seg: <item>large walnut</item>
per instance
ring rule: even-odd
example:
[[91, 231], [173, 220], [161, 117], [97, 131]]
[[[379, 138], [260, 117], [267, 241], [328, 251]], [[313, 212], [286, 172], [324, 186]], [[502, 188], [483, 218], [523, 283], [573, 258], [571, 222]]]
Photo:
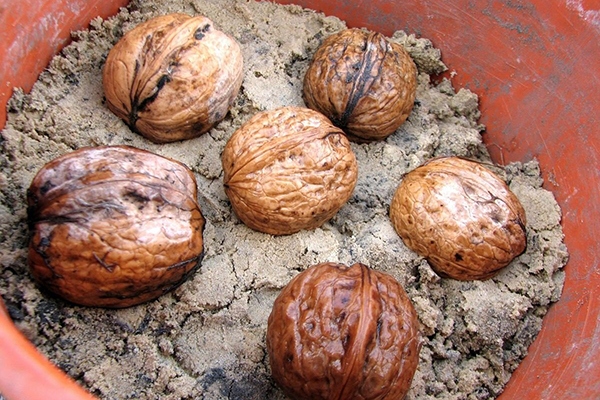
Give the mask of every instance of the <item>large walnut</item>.
[[233, 134], [226, 146], [222, 155], [225, 190], [238, 217], [248, 226], [256, 230], [277, 235], [288, 234], [304, 229], [314, 229], [330, 219], [345, 203], [351, 196], [357, 180], [357, 163], [348, 141], [343, 132], [317, 111], [299, 107], [286, 107], [275, 110], [258, 113]]
[[35, 176], [28, 191], [28, 215], [31, 232], [29, 255], [31, 272], [40, 285], [74, 303], [91, 306], [125, 307], [153, 299], [181, 284], [199, 265], [203, 256], [203, 234], [204, 220], [196, 200], [197, 191], [195, 178], [191, 171], [182, 164], [145, 151], [123, 146], [81, 149], [62, 156], [46, 164]]
[[240, 47], [236, 41], [228, 35], [216, 29], [208, 18], [202, 16], [192, 17], [182, 14], [172, 14], [154, 18], [139, 25], [124, 35], [109, 53], [102, 73], [107, 107], [127, 123], [131, 129], [158, 143], [169, 142], [196, 137], [212, 128], [215, 124], [224, 118], [238, 93], [242, 81], [243, 61]]
[[435, 271], [441, 275], [463, 280], [490, 278], [524, 251], [526, 246], [526, 215], [521, 204], [502, 179], [479, 163], [455, 157], [444, 157], [431, 160], [407, 174], [403, 179], [392, 200], [390, 214], [393, 225], [407, 246], [428, 260]]
[[354, 264], [351, 268], [341, 264], [326, 263], [313, 266], [295, 277], [282, 291], [276, 300], [268, 320], [267, 346], [273, 378], [293, 400], [401, 400], [408, 391], [419, 360], [420, 341], [416, 312], [400, 284], [390, 275], [372, 270], [362, 264]]
[[366, 141], [381, 140], [393, 133], [408, 117], [413, 107], [416, 90], [416, 67], [407, 52], [400, 45], [390, 42], [381, 34], [357, 29], [348, 29], [328, 37], [318, 49], [304, 79], [303, 94], [307, 106], [321, 112], [347, 133], [350, 139], [361, 142]]

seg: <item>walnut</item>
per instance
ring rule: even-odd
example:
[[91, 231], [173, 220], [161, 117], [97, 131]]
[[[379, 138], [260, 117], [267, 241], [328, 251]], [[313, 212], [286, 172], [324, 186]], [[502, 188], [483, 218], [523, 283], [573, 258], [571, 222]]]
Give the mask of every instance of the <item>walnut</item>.
[[343, 132], [317, 111], [299, 107], [285, 107], [275, 110], [258, 113], [233, 134], [226, 146], [222, 155], [225, 190], [235, 212], [242, 221], [252, 229], [276, 235], [290, 234], [303, 229], [313, 229], [320, 226], [337, 212], [351, 196], [357, 180], [357, 163], [348, 141]]
[[402, 286], [390, 275], [375, 271], [362, 264], [355, 264], [350, 267], [333, 263], [324, 263], [313, 266], [295, 277], [282, 291], [276, 300], [268, 320], [267, 337], [267, 347], [273, 378], [290, 398], [297, 400], [337, 399], [342, 400], [358, 399], [399, 400], [405, 396], [409, 388], [419, 360], [420, 338], [416, 313]]
[[318, 49], [304, 79], [303, 94], [304, 100], [308, 107], [319, 111], [332, 120], [335, 125], [345, 130], [351, 140], [365, 142], [384, 139], [395, 131], [408, 117], [413, 107], [416, 91], [416, 68], [413, 61], [403, 47], [398, 44], [390, 42], [380, 33], [356, 29], [348, 29], [328, 37]]
[[396, 192], [391, 203], [390, 216], [395, 229], [408, 247], [427, 259], [435, 271], [442, 276], [461, 280], [484, 279], [492, 277], [526, 249], [526, 215], [521, 204], [502, 179], [479, 163], [456, 157], [444, 157], [431, 160], [407, 174], [403, 179]]
[[124, 35], [109, 53], [102, 73], [107, 107], [125, 121], [132, 130], [157, 143], [169, 142], [196, 137], [207, 131], [224, 118], [238, 93], [242, 81], [243, 61], [240, 46], [233, 38], [215, 28], [211, 20], [202, 16], [192, 17], [182, 14], [173, 14], [157, 17], [140, 24]]
[[197, 191], [195, 178], [191, 171], [182, 164], [148, 152], [125, 146], [83, 148], [62, 156], [45, 165], [34, 178], [28, 191], [28, 216], [31, 232], [29, 251], [29, 263], [34, 278], [40, 285], [74, 303], [90, 306], [126, 307], [153, 299], [181, 284], [199, 265], [203, 256], [203, 234], [204, 220], [196, 200]]

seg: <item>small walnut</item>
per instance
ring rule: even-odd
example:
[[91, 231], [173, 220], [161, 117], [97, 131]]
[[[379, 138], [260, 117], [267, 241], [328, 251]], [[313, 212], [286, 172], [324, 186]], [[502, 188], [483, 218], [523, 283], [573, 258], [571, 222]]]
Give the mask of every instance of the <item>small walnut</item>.
[[226, 146], [222, 155], [225, 190], [235, 212], [246, 225], [256, 230], [276, 235], [290, 234], [303, 229], [314, 229], [330, 219], [350, 198], [357, 181], [357, 163], [348, 141], [343, 132], [317, 111], [298, 107], [284, 107], [276, 110], [258, 113], [233, 134]]
[[199, 265], [203, 256], [203, 234], [204, 220], [196, 200], [197, 191], [195, 178], [191, 171], [182, 164], [145, 151], [123, 146], [86, 148], [62, 156], [46, 164], [35, 176], [28, 191], [28, 215], [31, 232], [29, 251], [29, 261], [32, 274], [40, 285], [74, 303], [91, 306], [126, 307], [153, 299], [181, 284]]
[[303, 94], [307, 106], [321, 112], [335, 124], [345, 130], [351, 140], [365, 142], [384, 139], [395, 131], [408, 117], [413, 107], [416, 91], [416, 66], [402, 46], [388, 41], [382, 34], [356, 29], [348, 29], [328, 37], [318, 49], [304, 79]]
[[350, 267], [333, 263], [324, 263], [313, 266], [295, 277], [282, 291], [276, 300], [268, 320], [267, 337], [267, 346], [273, 378], [293, 400], [349, 400], [357, 399], [400, 400], [406, 395], [417, 367], [421, 345], [416, 312], [401, 285], [390, 275], [372, 270], [362, 264], [355, 264]]
[[157, 143], [171, 142], [196, 137], [207, 131], [224, 118], [238, 93], [242, 81], [243, 61], [240, 46], [233, 38], [215, 28], [209, 19], [202, 16], [192, 17], [182, 14], [172, 14], [154, 18], [139, 25], [124, 35], [109, 53], [103, 72], [104, 89], [108, 108], [127, 123], [132, 130]]
[[476, 162], [454, 157], [444, 157], [431, 160], [407, 174], [403, 179], [396, 192], [391, 203], [390, 216], [395, 229], [408, 247], [427, 259], [438, 274], [460, 280], [485, 279], [492, 277], [526, 249], [526, 218], [524, 209], [517, 198], [500, 177]]

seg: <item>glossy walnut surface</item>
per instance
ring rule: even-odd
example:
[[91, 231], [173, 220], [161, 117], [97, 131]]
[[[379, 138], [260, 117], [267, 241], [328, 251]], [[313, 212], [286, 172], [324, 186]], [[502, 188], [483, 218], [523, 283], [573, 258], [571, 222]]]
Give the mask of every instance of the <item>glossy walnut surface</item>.
[[454, 157], [444, 157], [431, 160], [407, 174], [403, 179], [392, 200], [390, 214], [393, 225], [407, 246], [428, 260], [435, 271], [442, 275], [462, 280], [483, 279], [490, 278], [524, 251], [526, 246], [526, 216], [522, 205], [503, 180], [493, 172], [476, 162]]
[[197, 191], [195, 178], [191, 171], [182, 164], [145, 151], [123, 146], [84, 148], [62, 156], [46, 164], [35, 176], [28, 191], [28, 215], [31, 232], [29, 259], [32, 274], [40, 285], [74, 303], [88, 306], [125, 307], [153, 299], [182, 283], [198, 267], [203, 255], [203, 234], [204, 220], [196, 200]]
[[342, 130], [332, 125], [330, 121], [318, 112], [303, 107], [284, 107], [275, 110], [258, 113], [234, 133], [226, 145], [222, 155], [225, 191], [237, 216], [250, 228], [275, 235], [289, 234], [305, 229], [317, 228], [332, 217], [346, 202], [351, 196], [357, 180], [357, 162], [348, 140]]
[[358, 29], [349, 29], [327, 37], [317, 51], [304, 77], [303, 95], [307, 106], [323, 113], [346, 132], [351, 140], [365, 142], [383, 139], [393, 133], [408, 117], [413, 107], [416, 91], [416, 66], [403, 47], [386, 39], [382, 34]]
[[103, 82], [107, 107], [125, 121], [132, 130], [157, 143], [169, 142], [196, 137], [207, 131], [224, 118], [238, 93], [242, 82], [243, 62], [240, 46], [232, 37], [218, 30], [208, 18], [201, 16], [192, 17], [182, 14], [171, 14], [157, 17], [140, 24], [125, 34], [109, 53], [103, 71]]
[[373, 270], [362, 264], [355, 264], [350, 267], [341, 264], [325, 263], [313, 266], [296, 276], [282, 291], [276, 300], [268, 321], [267, 346], [272, 373], [275, 380], [293, 400], [372, 400], [398, 400], [404, 398], [409, 388], [419, 360], [420, 340], [416, 313], [402, 286], [390, 275]]

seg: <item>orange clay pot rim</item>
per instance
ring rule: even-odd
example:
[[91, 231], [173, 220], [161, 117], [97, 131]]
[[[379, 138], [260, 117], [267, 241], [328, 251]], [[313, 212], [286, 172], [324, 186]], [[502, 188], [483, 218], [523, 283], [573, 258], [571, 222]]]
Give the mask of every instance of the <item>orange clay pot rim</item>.
[[[541, 332], [499, 399], [541, 399], [560, 398], [564, 400], [600, 398], [600, 270], [599, 266], [600, 242], [596, 240], [595, 227], [600, 224], [600, 194], [598, 190], [600, 162], [600, 79], [593, 66], [600, 65], [600, 5], [597, 0], [500, 0], [492, 2], [475, 2], [471, 0], [393, 2], [388, 0], [324, 1], [312, 0], [282, 1], [279, 3], [293, 3], [337, 16], [347, 21], [349, 26], [364, 27], [389, 35], [398, 28], [430, 38], [443, 52], [443, 57], [450, 68], [455, 86], [469, 88], [481, 96], [482, 123], [488, 126], [484, 138], [495, 161], [503, 164], [516, 160], [527, 161], [534, 157], [540, 161], [547, 188], [554, 192], [563, 210], [563, 225], [571, 258], [566, 268], [566, 284], [561, 300], [549, 309]], [[5, 105], [15, 86], [29, 89], [49, 60], [68, 40], [70, 31], [83, 28], [95, 15], [113, 15], [127, 1], [77, 0], [6, 0], [0, 10], [0, 21], [4, 28], [0, 34], [6, 46], [0, 48], [1, 77], [0, 102]], [[18, 331], [3, 308], [0, 312], [0, 392], [8, 399], [88, 399], [93, 398], [47, 361]], [[0, 126], [4, 125], [6, 115], [4, 107], [0, 107]]]

